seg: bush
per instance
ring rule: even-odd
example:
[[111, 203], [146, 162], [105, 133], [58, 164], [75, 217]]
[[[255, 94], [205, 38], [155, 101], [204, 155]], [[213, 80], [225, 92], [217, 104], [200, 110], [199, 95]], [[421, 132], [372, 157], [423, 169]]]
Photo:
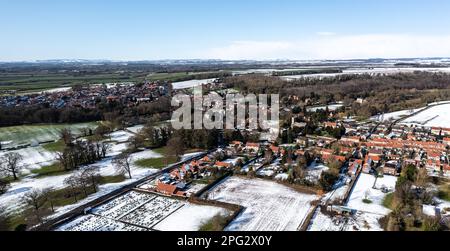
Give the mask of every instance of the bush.
[[0, 195], [6, 193], [7, 191], [10, 187], [10, 185], [8, 181], [3, 179], [0, 179]]
[[339, 174], [337, 170], [332, 169], [324, 172], [323, 172], [320, 178], [319, 182], [324, 191], [331, 191], [335, 183], [339, 178]]
[[373, 202], [369, 199], [363, 199], [363, 201], [362, 199], [363, 203], [367, 204], [371, 204]]
[[228, 217], [220, 214], [217, 214], [212, 218], [204, 223], [203, 224], [200, 228], [199, 231], [222, 231], [225, 227], [228, 221]]

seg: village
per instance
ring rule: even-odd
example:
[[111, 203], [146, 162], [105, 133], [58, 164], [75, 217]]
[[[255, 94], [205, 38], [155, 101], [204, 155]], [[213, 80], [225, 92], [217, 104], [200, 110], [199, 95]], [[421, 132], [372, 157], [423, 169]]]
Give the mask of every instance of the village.
[[[347, 120], [343, 121], [324, 122], [321, 127], [332, 129], [343, 127], [346, 132], [340, 139], [314, 135], [298, 136], [292, 144], [279, 144], [275, 141], [245, 142], [233, 141], [224, 146], [204, 154], [200, 157], [183, 163], [137, 186], [135, 192], [152, 194], [162, 198], [173, 198], [177, 201], [187, 201], [194, 204], [222, 208], [222, 212], [227, 218], [225, 229], [232, 230], [306, 230], [314, 231], [363, 230], [381, 230], [378, 220], [390, 211], [382, 206], [382, 199], [395, 191], [396, 182], [406, 167], [413, 166], [419, 170], [426, 170], [429, 176], [450, 179], [450, 172], [448, 156], [450, 128], [421, 128], [376, 121], [360, 123]], [[247, 218], [250, 223], [244, 224], [239, 223], [254, 210], [268, 210], [260, 202], [252, 201], [251, 194], [261, 192], [269, 187], [282, 185], [275, 190], [274, 195], [284, 197], [297, 192], [303, 199], [308, 198], [302, 206], [286, 214], [291, 223], [284, 225], [272, 222], [274, 218], [279, 220], [277, 209], [270, 215], [259, 219]], [[448, 219], [450, 213], [447, 202], [442, 204], [424, 205], [423, 211]], [[324, 182], [324, 173], [334, 169], [338, 171], [338, 176], [329, 183]], [[168, 212], [161, 222], [177, 222]], [[255, 190], [248, 191], [249, 195], [235, 193], [236, 189], [245, 191], [250, 186]], [[145, 223], [143, 229], [156, 230], [161, 228], [150, 228]], [[179, 230], [174, 226], [170, 227], [166, 226], [165, 230]], [[78, 229], [69, 223], [70, 228], [63, 227], [59, 229]], [[287, 194], [277, 194], [279, 188]], [[270, 221], [272, 228], [263, 223]], [[186, 225], [187, 230], [197, 230]], [[237, 186], [228, 192], [229, 187]], [[298, 122], [291, 125], [298, 126]], [[303, 186], [292, 185], [298, 183]]]
[[128, 83], [98, 84], [100, 85], [78, 86], [58, 89], [53, 91], [44, 91], [35, 93], [18, 95], [11, 93], [0, 96], [0, 107], [13, 107], [44, 106], [59, 109], [67, 107], [78, 107], [86, 109], [95, 109], [100, 102], [119, 102], [125, 106], [136, 105], [136, 104], [150, 102], [156, 100], [160, 97], [170, 94], [169, 85], [164, 83], [154, 82], [145, 82], [140, 84]]

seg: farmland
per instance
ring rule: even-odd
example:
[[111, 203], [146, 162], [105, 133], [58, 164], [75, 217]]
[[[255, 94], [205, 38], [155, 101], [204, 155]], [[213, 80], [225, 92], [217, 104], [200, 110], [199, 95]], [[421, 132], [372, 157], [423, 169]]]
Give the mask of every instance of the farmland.
[[403, 121], [402, 123], [410, 125], [414, 125], [432, 127], [442, 127], [446, 128], [450, 125], [450, 121], [449, 116], [445, 116], [450, 109], [450, 104], [442, 104], [435, 106], [431, 107]]
[[60, 131], [66, 128], [71, 130], [76, 135], [81, 133], [81, 129], [87, 128], [94, 129], [99, 125], [95, 122], [90, 123], [68, 124], [33, 125], [29, 125], [6, 127], [0, 127], [0, 141], [4, 143], [8, 143], [7, 145], [12, 147], [20, 145], [28, 144], [51, 141], [54, 141], [60, 138]]
[[227, 226], [226, 230], [231, 231], [293, 231], [297, 230], [312, 207], [311, 203], [319, 198], [315, 195], [300, 193], [288, 187], [274, 182], [257, 179], [248, 179], [237, 177], [231, 177], [215, 187], [212, 191], [208, 192], [208, 199], [235, 204], [241, 205], [245, 207], [244, 211]]

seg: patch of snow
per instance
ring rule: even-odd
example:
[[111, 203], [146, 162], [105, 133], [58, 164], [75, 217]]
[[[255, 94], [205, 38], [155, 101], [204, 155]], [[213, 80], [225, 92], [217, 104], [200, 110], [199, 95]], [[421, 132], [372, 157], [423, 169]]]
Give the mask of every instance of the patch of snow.
[[296, 231], [301, 224], [311, 208], [310, 202], [318, 199], [318, 196], [314, 195], [300, 193], [288, 187], [278, 183], [259, 179], [246, 179], [238, 177], [230, 177], [214, 188], [209, 194], [208, 199], [231, 203], [241, 205], [245, 207], [242, 213], [230, 223], [226, 230], [231, 231]]

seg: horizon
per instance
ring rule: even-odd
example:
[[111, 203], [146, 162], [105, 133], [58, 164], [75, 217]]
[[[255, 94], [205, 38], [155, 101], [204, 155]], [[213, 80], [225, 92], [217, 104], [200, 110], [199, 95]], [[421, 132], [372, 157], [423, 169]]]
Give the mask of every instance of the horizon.
[[160, 1], [107, 1], [103, 0], [89, 1], [18, 0], [0, 3], [0, 21], [6, 25], [3, 31], [4, 38], [0, 42], [0, 62], [42, 61], [60, 59], [76, 60], [147, 61], [172, 60], [222, 60], [227, 61], [248, 60], [263, 61], [286, 60], [297, 61], [334, 60], [419, 58], [450, 57], [450, 32], [446, 32], [450, 18], [447, 14], [450, 10], [450, 3], [437, 0], [424, 2], [419, 0], [407, 1], [388, 1], [326, 0], [310, 2], [288, 0], [282, 1], [211, 1], [199, 0], [186, 2], [178, 0]]

